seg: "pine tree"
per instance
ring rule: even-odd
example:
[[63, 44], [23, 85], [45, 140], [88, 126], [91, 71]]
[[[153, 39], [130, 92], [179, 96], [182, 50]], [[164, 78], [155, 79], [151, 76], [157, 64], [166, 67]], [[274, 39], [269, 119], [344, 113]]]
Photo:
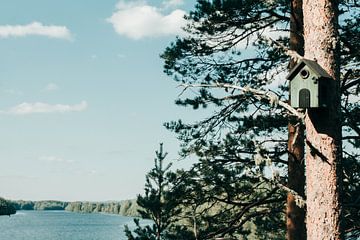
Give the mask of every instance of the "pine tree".
[[[187, 16], [189, 23], [187, 30], [190, 35], [177, 39], [171, 46], [167, 48], [162, 56], [165, 61], [165, 72], [181, 84], [186, 89], [198, 90], [195, 96], [188, 94], [177, 100], [177, 104], [191, 107], [195, 109], [206, 108], [213, 110], [214, 114], [204, 120], [191, 124], [184, 124], [181, 120], [167, 123], [166, 127], [177, 133], [182, 143], [182, 157], [196, 155], [199, 159], [196, 176], [203, 181], [202, 189], [207, 190], [208, 184], [212, 183], [209, 191], [201, 191], [201, 198], [194, 199], [200, 206], [205, 203], [221, 202], [229, 207], [243, 205], [242, 193], [247, 193], [249, 206], [256, 202], [262, 194], [274, 194], [280, 205], [284, 203], [284, 190], [290, 192], [293, 197], [292, 201], [304, 206], [303, 194], [298, 190], [292, 192], [293, 185], [298, 179], [288, 179], [287, 170], [289, 163], [287, 159], [288, 151], [287, 126], [289, 121], [292, 126], [302, 126], [303, 116], [301, 112], [293, 111], [286, 105], [288, 88], [283, 81], [277, 86], [278, 79], [285, 79], [281, 72], [287, 72], [288, 55], [296, 59], [301, 57], [302, 52], [292, 50], [287, 29], [291, 14], [291, 7], [288, 1], [215, 0], [211, 1], [199, 0], [194, 11]], [[343, 128], [349, 135], [342, 140], [358, 150], [359, 140], [359, 102], [353, 100], [357, 94], [359, 71], [355, 69], [359, 64], [358, 46], [359, 29], [355, 22], [360, 18], [355, 2], [343, 1], [341, 5], [342, 21], [340, 22], [342, 88], [343, 96]], [[242, 221], [261, 222], [269, 234], [277, 231], [284, 217], [281, 213], [275, 215], [270, 205], [264, 204], [261, 209], [257, 206], [247, 208], [246, 213], [258, 211], [258, 216], [241, 214], [241, 209], [234, 209], [221, 219], [221, 212], [211, 219], [220, 223], [227, 223], [213, 231], [214, 236], [223, 236], [227, 232], [226, 224], [240, 227], [236, 230], [240, 234], [244, 233]], [[347, 153], [345, 166], [346, 178], [344, 199], [347, 213], [344, 227], [353, 232], [359, 224], [356, 214], [356, 206], [360, 206], [355, 196], [359, 191], [359, 186], [356, 181], [360, 174], [348, 170], [360, 165], [355, 151]], [[226, 180], [232, 178], [246, 184], [232, 188], [238, 182]], [[277, 216], [271, 223], [261, 220]], [[300, 127], [296, 127], [293, 134], [299, 134]]]
[[149, 171], [146, 176], [145, 193], [142, 197], [140, 194], [137, 198], [137, 203], [141, 209], [137, 210], [143, 219], [149, 219], [153, 221], [153, 225], [142, 226], [139, 219], [134, 220], [136, 227], [136, 229], [132, 232], [126, 225], [125, 232], [129, 240], [146, 240], [152, 240], [170, 239], [171, 233], [170, 229], [171, 229], [176, 221], [176, 216], [181, 210], [177, 207], [179, 204], [176, 198], [177, 197], [172, 191], [173, 183], [176, 179], [174, 173], [170, 171], [171, 164], [164, 166], [164, 161], [167, 155], [168, 154], [163, 152], [163, 145], [161, 142], [159, 150], [156, 153], [154, 168]]
[[[291, 122], [288, 123], [288, 152], [289, 150], [288, 158], [288, 187], [296, 192], [305, 199], [305, 180], [304, 141], [304, 127], [299, 127]], [[286, 236], [288, 240], [302, 240], [306, 239], [305, 214], [305, 209], [297, 205], [296, 201], [296, 197], [290, 191], [287, 195], [286, 212], [287, 235]], [[289, 49], [302, 56], [304, 55], [303, 17], [303, 12], [302, 10], [303, 0], [291, 0], [290, 28]], [[296, 61], [291, 60], [289, 66], [289, 70], [296, 66]], [[289, 95], [289, 101], [291, 98], [290, 93]]]
[[340, 228], [341, 210], [341, 194], [342, 156], [341, 135], [340, 84], [339, 50], [338, 31], [338, 5], [336, 1], [314, 0], [304, 0], [304, 21], [305, 55], [308, 59], [314, 59], [334, 78], [327, 84], [332, 86], [332, 94], [328, 96], [330, 104], [326, 110], [316, 109], [310, 109], [307, 113], [306, 118], [306, 132], [307, 136], [306, 141], [307, 147], [306, 166], [306, 193], [308, 202], [307, 205], [307, 236], [309, 240], [322, 239], [343, 239], [344, 237]]

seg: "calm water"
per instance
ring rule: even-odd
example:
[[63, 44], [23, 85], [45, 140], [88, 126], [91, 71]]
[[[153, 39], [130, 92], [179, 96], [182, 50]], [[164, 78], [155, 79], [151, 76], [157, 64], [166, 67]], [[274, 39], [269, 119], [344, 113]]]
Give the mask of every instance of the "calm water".
[[10, 217], [4, 216], [0, 216], [0, 240], [116, 240], [125, 240], [124, 227], [125, 223], [130, 227], [134, 227], [132, 218], [115, 215], [101, 214], [85, 214], [60, 211], [18, 211], [18, 213]]

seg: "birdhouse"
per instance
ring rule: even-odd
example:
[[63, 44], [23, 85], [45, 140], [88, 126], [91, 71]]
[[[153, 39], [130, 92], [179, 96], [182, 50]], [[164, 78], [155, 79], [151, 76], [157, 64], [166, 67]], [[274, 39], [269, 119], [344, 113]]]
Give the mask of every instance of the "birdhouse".
[[332, 78], [317, 62], [311, 60], [303, 59], [292, 69], [286, 78], [290, 81], [290, 105], [295, 108], [311, 108], [328, 107], [328, 100], [331, 89], [333, 83]]

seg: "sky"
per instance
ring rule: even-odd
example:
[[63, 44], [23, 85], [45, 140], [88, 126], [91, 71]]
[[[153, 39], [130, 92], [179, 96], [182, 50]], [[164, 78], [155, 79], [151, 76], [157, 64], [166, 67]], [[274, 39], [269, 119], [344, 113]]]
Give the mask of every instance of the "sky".
[[192, 111], [177, 106], [173, 103], [181, 91], [176, 83], [163, 73], [163, 63], [159, 56], [177, 35], [183, 35], [181, 28], [184, 24], [183, 15], [194, 7], [195, 1], [173, 0], [124, 1], [114, 0], [64, 0], [60, 1], [38, 0], [0, 0], [0, 165], [0, 196], [10, 199], [39, 200], [55, 200], [73, 201], [77, 200], [98, 201], [117, 200], [134, 198], [143, 191], [146, 172], [153, 166], [154, 153], [160, 142], [164, 142], [164, 149], [169, 152], [168, 160], [175, 161], [179, 168], [188, 163], [176, 162], [179, 143], [175, 135], [163, 127], [164, 122], [181, 118], [187, 120], [197, 118]]

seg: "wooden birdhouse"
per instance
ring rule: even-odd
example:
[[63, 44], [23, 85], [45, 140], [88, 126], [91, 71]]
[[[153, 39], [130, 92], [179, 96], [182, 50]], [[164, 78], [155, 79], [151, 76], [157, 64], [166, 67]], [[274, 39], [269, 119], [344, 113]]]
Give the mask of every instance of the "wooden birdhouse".
[[311, 60], [303, 59], [292, 69], [286, 78], [290, 81], [290, 95], [291, 93], [290, 105], [295, 108], [311, 108], [328, 107], [328, 102], [329, 94], [331, 94], [331, 85], [333, 84], [332, 77], [316, 62]]

